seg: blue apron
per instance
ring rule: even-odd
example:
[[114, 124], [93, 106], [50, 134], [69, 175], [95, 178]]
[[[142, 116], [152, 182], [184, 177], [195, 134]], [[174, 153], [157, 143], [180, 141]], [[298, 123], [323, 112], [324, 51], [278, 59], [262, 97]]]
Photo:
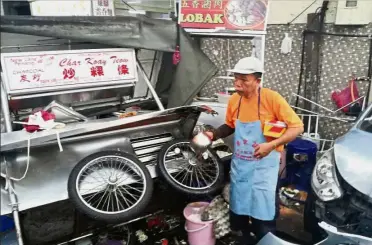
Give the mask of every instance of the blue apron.
[[240, 107], [242, 98], [240, 98], [238, 107], [237, 118], [235, 126], [234, 147], [234, 153], [231, 165], [230, 210], [236, 214], [250, 216], [258, 220], [269, 221], [275, 219], [276, 210], [275, 206], [276, 198], [276, 189], [278, 181], [279, 164], [280, 158], [280, 153], [274, 150], [267, 156], [261, 159], [254, 158], [254, 145], [266, 142], [262, 130], [260, 118], [260, 112], [261, 92], [259, 88], [258, 103], [258, 120], [253, 122], [243, 123], [239, 120]]

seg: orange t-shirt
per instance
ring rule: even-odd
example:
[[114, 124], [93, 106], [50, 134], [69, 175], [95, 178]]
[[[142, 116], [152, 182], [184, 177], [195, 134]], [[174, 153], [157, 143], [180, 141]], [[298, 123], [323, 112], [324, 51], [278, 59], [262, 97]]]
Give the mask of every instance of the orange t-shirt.
[[[301, 127], [303, 126], [303, 122], [290, 106], [284, 98], [278, 93], [267, 88], [261, 88], [260, 118], [263, 131], [264, 123], [265, 121], [276, 120], [285, 122], [289, 128]], [[239, 116], [239, 120], [244, 123], [251, 122], [259, 120], [258, 115], [258, 94], [248, 99], [243, 97], [241, 101]], [[227, 109], [226, 116], [226, 124], [232, 128], [235, 128], [235, 123], [237, 119], [237, 116], [240, 97], [236, 92], [230, 98]], [[283, 146], [279, 146], [276, 150], [280, 152], [283, 150]], [[274, 138], [266, 137], [267, 142], [270, 142]]]

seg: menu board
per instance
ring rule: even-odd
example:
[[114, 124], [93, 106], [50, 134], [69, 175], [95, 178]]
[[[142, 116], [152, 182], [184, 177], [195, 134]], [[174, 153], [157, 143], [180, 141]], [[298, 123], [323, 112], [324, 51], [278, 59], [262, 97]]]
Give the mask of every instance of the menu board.
[[93, 49], [89, 50], [48, 51], [36, 52], [1, 53], [1, 61], [4, 81], [8, 94], [18, 94], [36, 92], [41, 92], [89, 87], [114, 85], [128, 83], [133, 83], [138, 80], [137, 73], [135, 53], [134, 49]]

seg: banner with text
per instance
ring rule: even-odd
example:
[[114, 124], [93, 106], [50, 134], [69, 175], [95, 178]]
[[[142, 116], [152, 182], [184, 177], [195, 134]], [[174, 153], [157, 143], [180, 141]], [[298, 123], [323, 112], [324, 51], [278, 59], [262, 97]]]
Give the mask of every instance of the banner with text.
[[96, 49], [94, 50], [79, 50], [39, 52], [5, 53], [1, 53], [1, 63], [6, 87], [9, 94], [28, 92], [41, 92], [85, 87], [108, 86], [137, 82], [137, 73], [135, 53], [133, 49]]
[[36, 0], [30, 2], [31, 14], [34, 16], [115, 16], [114, 5], [114, 0], [52, 0], [47, 1], [45, 0]]
[[233, 30], [254, 31], [256, 32], [265, 31], [266, 25], [266, 19], [268, 7], [268, 0], [180, 0], [179, 3], [180, 13], [179, 18], [179, 22], [182, 27], [190, 29], [220, 29]]
[[114, 4], [113, 0], [97, 0], [93, 1], [93, 15], [96, 16], [115, 16], [114, 11]]

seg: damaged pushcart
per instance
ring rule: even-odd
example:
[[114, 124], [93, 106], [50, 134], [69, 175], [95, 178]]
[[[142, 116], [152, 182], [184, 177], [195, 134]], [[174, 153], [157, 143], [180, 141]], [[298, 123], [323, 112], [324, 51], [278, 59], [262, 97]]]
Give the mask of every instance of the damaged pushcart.
[[[116, 223], [130, 220], [139, 216], [152, 200], [153, 180], [160, 173], [172, 187], [189, 194], [209, 194], [220, 189], [223, 178], [223, 167], [211, 148], [203, 158], [195, 161], [195, 152], [189, 142], [200, 113], [213, 113], [207, 107], [185, 106], [194, 96], [200, 87], [216, 73], [217, 69], [185, 33], [177, 31], [178, 25], [170, 21], [123, 17], [99, 19], [92, 17], [66, 18], [54, 17], [21, 17], [7, 16], [1, 19], [1, 34], [13, 33], [11, 38], [26, 34], [34, 36], [19, 36], [30, 43], [17, 46], [2, 41], [2, 68], [1, 97], [5, 131], [1, 135], [1, 215], [13, 214], [20, 245], [24, 244], [22, 237], [18, 212], [37, 208], [70, 198], [76, 209], [94, 219], [110, 223]], [[181, 62], [172, 65], [172, 55], [177, 45], [181, 47]], [[155, 58], [148, 64], [149, 49]], [[46, 44], [39, 36], [49, 36]]]

